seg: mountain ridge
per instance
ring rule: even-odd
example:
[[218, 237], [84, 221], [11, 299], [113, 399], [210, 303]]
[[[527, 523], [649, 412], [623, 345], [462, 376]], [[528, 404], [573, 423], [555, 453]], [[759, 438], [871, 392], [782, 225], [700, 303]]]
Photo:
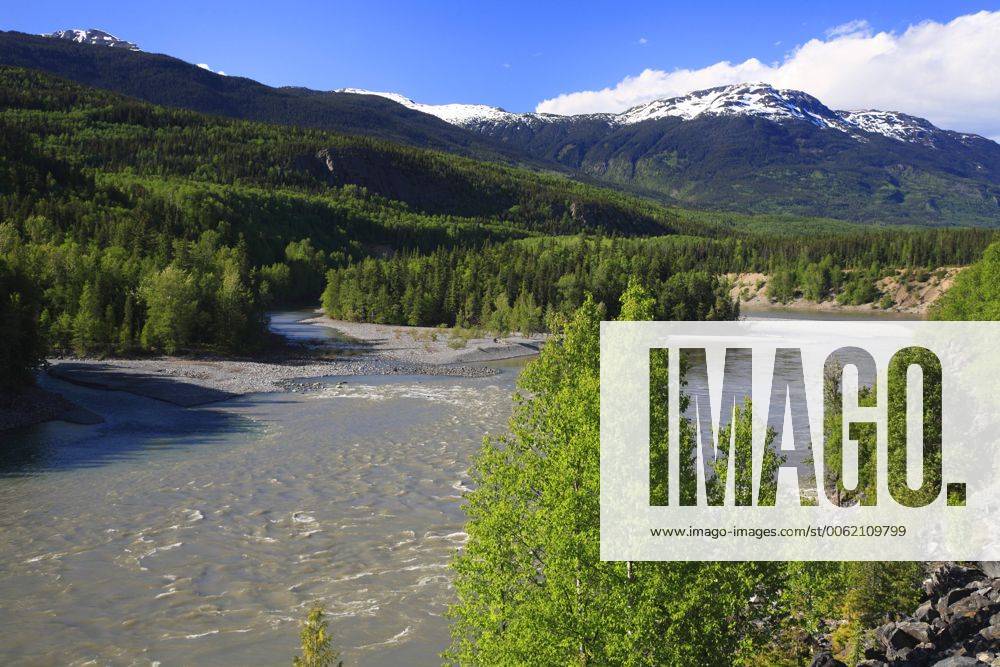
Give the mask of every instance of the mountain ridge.
[[93, 28], [87, 29], [68, 29], [55, 31], [51, 33], [46, 33], [40, 36], [66, 40], [81, 44], [88, 44], [104, 46], [115, 48], [123, 48], [128, 50], [137, 51], [142, 50], [134, 43], [122, 40], [102, 30]]
[[876, 110], [834, 111], [809, 94], [758, 83], [724, 86], [635, 106], [620, 113], [565, 116], [537, 113], [517, 114], [486, 105], [425, 105], [395, 93], [374, 94], [358, 88], [323, 91], [295, 87], [273, 88], [242, 77], [223, 77], [170, 56], [13, 33], [0, 33], [0, 64], [32, 68], [158, 104], [242, 119], [332, 130], [568, 175], [586, 182], [599, 182], [665, 203], [716, 211], [835, 218], [853, 223], [1000, 226], [1000, 144], [972, 134], [942, 130], [926, 120], [902, 113]]
[[472, 129], [483, 123], [546, 123], [600, 121], [621, 126], [670, 117], [690, 120], [702, 115], [752, 115], [776, 120], [795, 119], [850, 133], [860, 131], [904, 141], [932, 144], [936, 133], [950, 133], [965, 138], [992, 141], [977, 134], [939, 128], [926, 119], [894, 110], [859, 109], [855, 110], [833, 110], [808, 93], [794, 89], [779, 89], [765, 82], [733, 84], [692, 91], [684, 95], [656, 99], [629, 108], [621, 112], [599, 112], [587, 114], [567, 115], [531, 112], [510, 112], [500, 107], [478, 104], [426, 104], [417, 102], [399, 93], [374, 91], [356, 88], [344, 88], [333, 91], [384, 97], [415, 110], [434, 115], [448, 122]]
[[115, 92], [156, 104], [239, 119], [337, 131], [347, 134], [370, 136], [422, 148], [430, 148], [509, 164], [523, 162], [532, 167], [560, 170], [559, 165], [537, 165], [538, 159], [514, 153], [484, 137], [426, 114], [415, 112], [391, 101], [356, 95], [345, 95], [296, 87], [271, 87], [245, 77], [219, 74], [172, 56], [122, 48], [110, 48], [103, 42], [94, 44], [12, 31], [0, 31], [0, 64], [35, 69], [86, 85]]

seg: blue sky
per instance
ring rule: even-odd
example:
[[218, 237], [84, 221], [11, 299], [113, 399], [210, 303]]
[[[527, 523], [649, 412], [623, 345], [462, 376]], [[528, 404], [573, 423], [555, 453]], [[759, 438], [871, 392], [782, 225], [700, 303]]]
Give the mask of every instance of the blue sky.
[[898, 31], [925, 19], [944, 21], [991, 6], [961, 1], [856, 2], [817, 3], [789, 2], [637, 2], [626, 5], [610, 2], [357, 2], [173, 2], [44, 1], [5, 3], [1, 27], [34, 33], [72, 27], [98, 27], [139, 44], [144, 50], [165, 53], [274, 85], [300, 85], [323, 89], [351, 86], [402, 92], [423, 102], [484, 102], [516, 111], [532, 110], [540, 101], [568, 92], [603, 88], [646, 69], [700, 68], [722, 60], [738, 62], [753, 56], [766, 62], [781, 59], [794, 46], [824, 35], [827, 28], [864, 18], [875, 31]]

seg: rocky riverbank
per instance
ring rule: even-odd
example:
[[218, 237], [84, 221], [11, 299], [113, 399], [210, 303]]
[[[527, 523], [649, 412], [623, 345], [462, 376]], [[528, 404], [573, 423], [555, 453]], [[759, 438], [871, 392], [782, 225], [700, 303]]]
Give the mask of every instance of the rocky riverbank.
[[316, 310], [316, 316], [302, 321], [301, 323], [334, 330], [342, 341], [333, 345], [334, 349], [350, 352], [369, 354], [381, 359], [428, 366], [462, 364], [476, 364], [491, 361], [537, 355], [548, 336], [544, 334], [495, 336], [489, 332], [451, 328], [420, 327], [363, 323], [331, 319]]
[[768, 291], [769, 275], [761, 273], [731, 273], [724, 276], [730, 283], [730, 297], [739, 301], [742, 307], [750, 311], [762, 309], [781, 309], [806, 312], [827, 311], [838, 311], [858, 313], [875, 311], [926, 316], [932, 307], [952, 285], [955, 277], [965, 267], [942, 267], [932, 272], [928, 271], [907, 272], [900, 270], [875, 282], [876, 299], [870, 302], [853, 305], [839, 302], [834, 294], [818, 302], [806, 299], [799, 293], [784, 302], [772, 300]]
[[[490, 361], [536, 355], [545, 339], [542, 335], [494, 337], [478, 332], [419, 327], [406, 327], [334, 321], [316, 313], [306, 313], [306, 318], [296, 323], [316, 327], [317, 339], [306, 341], [288, 341], [260, 359], [237, 359], [207, 356], [191, 357], [162, 356], [125, 359], [51, 358], [44, 372], [61, 381], [98, 389], [123, 391], [187, 407], [208, 404], [251, 393], [282, 391], [313, 391], [323, 385], [314, 379], [328, 376], [349, 377], [380, 375], [427, 375], [469, 377], [482, 377], [496, 374], [497, 370], [481, 364]], [[0, 398], [0, 431], [56, 419], [86, 421], [100, 418], [81, 414], [59, 394], [33, 387], [21, 393]]]
[[[984, 563], [970, 567], [946, 562], [937, 566], [923, 584], [925, 600], [911, 615], [886, 623], [875, 630], [872, 644], [864, 651], [864, 660], [858, 663], [859, 667], [905, 666], [910, 667], [1000, 667], [1000, 563]], [[826, 651], [816, 656], [811, 667], [847, 667]]]
[[17, 392], [9, 391], [0, 392], [0, 432], [32, 425], [55, 419], [60, 419], [76, 423], [94, 423], [100, 421], [100, 417], [81, 408], [58, 394], [33, 385]]
[[319, 384], [304, 379], [332, 376], [399, 375], [436, 375], [479, 377], [495, 374], [495, 370], [484, 366], [466, 365], [449, 366], [400, 362], [395, 360], [372, 357], [341, 360], [319, 360], [308, 358], [267, 361], [172, 357], [158, 357], [143, 359], [117, 359], [105, 360], [87, 359], [53, 360], [48, 370], [49, 375], [74, 384], [101, 389], [123, 391], [187, 407], [207, 404], [250, 393], [292, 390], [300, 391]]

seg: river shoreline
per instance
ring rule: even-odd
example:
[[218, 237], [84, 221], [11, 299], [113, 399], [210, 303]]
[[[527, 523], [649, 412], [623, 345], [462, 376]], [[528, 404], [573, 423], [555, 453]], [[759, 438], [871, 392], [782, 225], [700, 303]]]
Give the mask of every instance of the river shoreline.
[[[309, 380], [329, 377], [400, 376], [425, 375], [475, 378], [493, 375], [498, 371], [482, 364], [488, 362], [534, 356], [545, 341], [544, 335], [458, 338], [447, 330], [427, 327], [410, 327], [337, 321], [311, 311], [274, 313], [280, 323], [271, 330], [286, 340], [282, 350], [257, 358], [238, 358], [206, 355], [123, 358], [50, 358], [41, 372], [63, 382], [96, 389], [125, 392], [185, 407], [204, 405], [254, 393], [311, 391], [323, 385]], [[83, 411], [58, 393], [35, 386], [15, 395], [0, 396], [0, 432], [57, 420], [88, 424], [101, 420], [100, 416]]]
[[472, 332], [479, 335], [460, 336], [453, 330], [443, 328], [376, 324], [335, 320], [316, 311], [313, 316], [300, 322], [334, 331], [344, 342], [334, 345], [334, 349], [371, 354], [380, 359], [434, 366], [445, 366], [459, 364], [474, 364], [536, 355], [548, 337], [545, 333], [526, 336], [517, 334], [498, 337], [482, 332]]
[[92, 424], [101, 421], [100, 417], [78, 406], [60, 394], [34, 385], [18, 392], [0, 392], [0, 432], [27, 427], [53, 420], [59, 420], [80, 424]]

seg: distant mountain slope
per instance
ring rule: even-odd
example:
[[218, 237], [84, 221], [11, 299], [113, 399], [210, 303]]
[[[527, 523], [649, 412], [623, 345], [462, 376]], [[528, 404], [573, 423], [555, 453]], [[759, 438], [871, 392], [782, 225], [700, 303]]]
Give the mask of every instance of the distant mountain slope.
[[[855, 222], [891, 224], [1000, 226], [1000, 144], [976, 135], [939, 129], [926, 120], [892, 110], [836, 111], [802, 91], [778, 89], [763, 83], [723, 86], [639, 105], [620, 113], [571, 116], [513, 112], [478, 104], [426, 105], [394, 93], [378, 93], [357, 89], [324, 92], [300, 88], [273, 88], [245, 78], [221, 76], [172, 57], [103, 46], [111, 43], [100, 35], [69, 33], [61, 39], [0, 32], [0, 63], [29, 67], [159, 104], [236, 118], [326, 129], [460, 154], [468, 157], [567, 172], [584, 181], [599, 181], [681, 206], [729, 211], [834, 218]], [[383, 174], [375, 182], [391, 185], [395, 179]]]
[[602, 179], [655, 192], [685, 204], [732, 210], [820, 215], [869, 222], [929, 224], [1000, 224], [1000, 148], [984, 139], [972, 146], [946, 134], [935, 139], [933, 147], [870, 134], [861, 142], [849, 134], [802, 121], [778, 122], [751, 116], [703, 116], [686, 121], [679, 118], [663, 118], [613, 128], [593, 118], [537, 125], [516, 124], [482, 128], [489, 136]]
[[[571, 234], [587, 231], [622, 235], [659, 234], [705, 228], [706, 224], [687, 225], [660, 205], [562, 177], [385, 141], [318, 130], [232, 120], [182, 110], [166, 109], [28, 69], [0, 66], [0, 135], [15, 127], [31, 133], [31, 144], [46, 148], [46, 158], [60, 158], [77, 167], [84, 166], [99, 178], [114, 174], [127, 178], [198, 182], [221, 188], [253, 188], [276, 193], [292, 191], [305, 198], [328, 197], [351, 201], [356, 210], [377, 208], [378, 214], [349, 214], [354, 229], [394, 226], [434, 231], [435, 242], [471, 235], [473, 239], [518, 237], [538, 233]], [[22, 144], [14, 143], [0, 153], [0, 205], [5, 194], [3, 166], [11, 161], [10, 179], [28, 178], [19, 165]], [[261, 230], [254, 220], [240, 221], [233, 233]], [[378, 243], [389, 246], [402, 245], [406, 232], [395, 239], [388, 233]], [[55, 167], [38, 168], [43, 184], [46, 169], [55, 173]], [[279, 228], [266, 228], [266, 235], [283, 233]], [[293, 224], [305, 225], [310, 216]]]
[[417, 146], [449, 151], [486, 159], [514, 162], [524, 156], [498, 146], [488, 139], [427, 114], [414, 111], [388, 100], [370, 96], [315, 91], [303, 88], [273, 88], [244, 77], [220, 75], [173, 57], [122, 48], [107, 48], [96, 43], [80, 43], [70, 34], [64, 39], [10, 32], [0, 32], [0, 64], [37, 69], [87, 85], [106, 89], [157, 104], [242, 119], [324, 129], [353, 134], [372, 136]]
[[436, 116], [543, 159], [555, 161], [590, 176], [664, 197], [683, 204], [742, 211], [830, 216], [854, 221], [925, 224], [1000, 224], [1000, 145], [981, 136], [939, 129], [925, 119], [893, 111], [834, 111], [802, 91], [780, 90], [766, 84], [742, 84], [705, 90], [636, 106], [621, 113], [562, 116], [547, 114], [519, 114], [481, 105], [424, 105], [390, 93], [373, 93]]
[[955, 139], [967, 145], [994, 143], [978, 135], [942, 130], [925, 119], [894, 111], [865, 110], [851, 111], [834, 111], [809, 94], [793, 89], [777, 89], [766, 83], [744, 83], [699, 90], [682, 96], [655, 100], [628, 109], [620, 113], [600, 113], [571, 116], [539, 113], [512, 113], [497, 107], [475, 104], [422, 104], [398, 94], [347, 88], [336, 91], [378, 96], [395, 101], [409, 108], [433, 115], [453, 124], [482, 131], [484, 125], [508, 125], [520, 123], [535, 127], [592, 121], [614, 128], [665, 118], [688, 120], [700, 117], [743, 116], [764, 118], [778, 123], [802, 121], [824, 128], [840, 130], [863, 142], [868, 134], [877, 134], [905, 142], [929, 145], [942, 138]]

